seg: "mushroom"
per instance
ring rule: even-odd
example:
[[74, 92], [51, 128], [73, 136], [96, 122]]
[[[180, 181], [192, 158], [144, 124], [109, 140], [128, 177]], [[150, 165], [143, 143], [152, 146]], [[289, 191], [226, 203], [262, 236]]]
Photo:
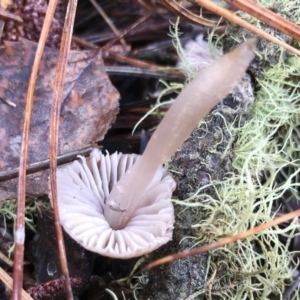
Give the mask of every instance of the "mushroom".
[[[151, 252], [167, 242], [171, 240], [174, 221], [174, 213], [173, 206], [170, 200], [176, 185], [174, 180], [164, 167], [158, 168], [141, 202], [142, 206], [135, 210], [125, 228], [118, 230], [112, 229], [109, 222], [104, 216], [105, 200], [108, 196], [112, 188], [139, 157], [139, 155], [115, 153], [111, 155], [103, 155], [99, 149], [94, 149], [88, 158], [79, 155], [81, 161], [76, 161], [58, 170], [57, 175], [58, 194], [60, 221], [67, 233], [75, 240], [85, 248], [105, 256], [126, 259]], [[111, 209], [120, 212], [125, 212], [121, 206], [111, 205]]]
[[231, 52], [221, 57], [199, 73], [182, 91], [174, 102], [153, 134], [142, 156], [116, 154], [103, 156], [99, 150], [94, 150], [89, 158], [80, 157], [81, 162], [77, 161], [57, 172], [58, 198], [60, 221], [64, 228], [72, 237], [86, 248], [106, 256], [124, 259], [142, 255], [154, 250], [171, 239], [174, 220], [173, 208], [170, 199], [175, 186], [174, 180], [162, 166], [185, 140], [200, 121], [215, 105], [227, 95], [241, 78], [254, 56], [253, 51], [255, 40], [249, 40]]

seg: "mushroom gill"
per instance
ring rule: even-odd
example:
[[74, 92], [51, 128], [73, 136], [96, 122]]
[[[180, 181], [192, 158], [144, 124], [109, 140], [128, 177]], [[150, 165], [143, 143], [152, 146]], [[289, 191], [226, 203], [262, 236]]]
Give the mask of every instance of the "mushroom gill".
[[[105, 256], [125, 259], [143, 255], [152, 251], [171, 240], [174, 220], [173, 206], [170, 200], [172, 193], [175, 188], [175, 182], [164, 167], [160, 167], [156, 172], [143, 198], [138, 201], [144, 204], [132, 214], [129, 221], [123, 229], [117, 230], [112, 229], [110, 224], [104, 215], [105, 200], [108, 196], [112, 188], [139, 157], [139, 155], [115, 153], [111, 155], [103, 155], [99, 149], [94, 149], [88, 158], [80, 157], [80, 161], [76, 161], [58, 170], [57, 176], [60, 222], [68, 234], [85, 248]], [[116, 205], [110, 208], [116, 211], [125, 213], [123, 208]]]

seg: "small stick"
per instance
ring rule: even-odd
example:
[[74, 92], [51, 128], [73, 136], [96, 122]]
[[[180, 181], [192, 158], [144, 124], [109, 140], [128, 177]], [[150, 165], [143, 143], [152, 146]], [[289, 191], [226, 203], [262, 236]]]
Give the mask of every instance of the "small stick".
[[155, 15], [156, 9], [152, 9], [152, 10], [148, 12], [145, 16], [141, 18], [127, 29], [121, 34], [114, 39], [113, 39], [106, 44], [101, 48], [102, 51], [106, 51], [108, 49], [119, 40], [125, 36], [141, 24], [148, 20], [154, 13]]
[[13, 267], [13, 261], [6, 257], [8, 256], [4, 255], [0, 250], [0, 260], [1, 260], [6, 264], [11, 267]]
[[161, 70], [165, 68], [166, 67], [164, 67], [147, 62], [133, 58], [125, 56], [121, 54], [117, 53], [113, 51], [108, 51], [110, 57], [116, 60], [117, 61], [124, 63], [142, 68], [145, 68], [151, 70]]
[[[165, 70], [162, 68], [153, 69], [146, 69], [141, 67], [123, 66], [107, 66], [106, 64], [105, 68], [105, 72], [106, 71], [108, 75], [131, 76], [147, 78], [155, 78], [160, 79], [177, 81], [179, 80], [183, 81], [185, 79], [185, 75], [179, 71], [175, 70]], [[144, 62], [142, 61], [136, 60], [138, 61], [136, 62]], [[0, 182], [1, 180], [1, 175], [0, 177]]]
[[[10, 106], [15, 108], [16, 106], [17, 105], [13, 102], [9, 100], [3, 99], [5, 98], [0, 98], [0, 102], [1, 101], [6, 104]], [[3, 24], [2, 22], [4, 21], [0, 21], [0, 32], [2, 32], [1, 28], [2, 30], [2, 24]]]
[[[57, 161], [58, 165], [73, 161], [79, 155], [83, 156], [87, 156], [92, 151], [93, 147], [87, 147], [65, 154], [63, 154], [57, 157]], [[26, 175], [35, 173], [49, 168], [49, 159], [47, 159], [27, 165], [26, 170]], [[1, 172], [0, 173], [0, 182], [6, 181], [14, 178], [18, 177], [19, 168], [13, 168], [15, 169], [11, 169]]]
[[191, 12], [180, 4], [173, 0], [162, 0], [158, 1], [161, 3], [165, 6], [171, 11], [183, 18], [195, 24], [203, 26], [212, 27], [216, 26], [218, 23], [218, 21], [214, 21], [200, 17]]
[[57, 184], [56, 180], [57, 162], [58, 135], [60, 114], [64, 83], [67, 64], [67, 60], [70, 50], [71, 43], [77, 4], [77, 0], [69, 0], [63, 30], [61, 44], [56, 69], [51, 107], [50, 136], [50, 148], [49, 152], [50, 166], [50, 184], [52, 199], [53, 213], [54, 225], [56, 234], [61, 270], [64, 277], [64, 285], [67, 299], [72, 300], [73, 298], [71, 283], [68, 269], [66, 253], [62, 229], [60, 224], [58, 208], [57, 193]]
[[[184, 80], [185, 76], [181, 72], [174, 69], [163, 66], [161, 66], [123, 55], [113, 51], [109, 50], [103, 54], [106, 59], [106, 53], [111, 58], [115, 59], [115, 60], [120, 62], [129, 64], [130, 65], [138, 67], [136, 68], [125, 66], [112, 66], [106, 65], [105, 69], [108, 74], [117, 75], [122, 75], [126, 74], [133, 76], [138, 76], [158, 78], [160, 79], [162, 78], [170, 80]], [[100, 49], [99, 47], [82, 39], [78, 37], [73, 36], [72, 40], [85, 47], [96, 50]], [[1, 182], [1, 175], [0, 180]]]
[[8, 12], [2, 8], [0, 8], [0, 17], [1, 19], [12, 20], [16, 22], [21, 24], [24, 23], [22, 18], [12, 13]]
[[77, 43], [84, 47], [96, 50], [100, 48], [99, 47], [79, 37], [73, 35], [72, 40]]
[[25, 211], [26, 169], [28, 153], [29, 130], [33, 103], [33, 98], [38, 70], [49, 31], [57, 4], [57, 0], [50, 0], [43, 25], [33, 64], [26, 97], [26, 106], [24, 116], [24, 121], [20, 157], [20, 168], [18, 180], [17, 211], [15, 238], [14, 262], [13, 275], [13, 283], [12, 300], [19, 300], [21, 297], [21, 293], [23, 281], [23, 268], [24, 252], [25, 230]]

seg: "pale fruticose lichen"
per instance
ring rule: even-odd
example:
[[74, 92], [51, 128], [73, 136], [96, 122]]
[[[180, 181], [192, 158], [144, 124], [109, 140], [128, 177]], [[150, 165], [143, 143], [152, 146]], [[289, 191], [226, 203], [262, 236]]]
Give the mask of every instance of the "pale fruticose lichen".
[[[277, 210], [275, 203], [280, 202], [299, 201], [299, 174], [300, 160], [299, 149], [300, 133], [299, 129], [300, 101], [299, 91], [300, 71], [300, 57], [288, 56], [286, 51], [262, 40], [256, 53], [258, 58], [251, 67], [256, 80], [256, 97], [252, 112], [245, 124], [242, 121], [240, 126], [226, 125], [232, 136], [239, 136], [233, 142], [232, 171], [220, 180], [215, 180], [202, 186], [198, 190], [182, 201], [174, 200], [176, 210], [183, 208], [181, 215], [194, 212], [198, 213], [193, 219], [198, 219], [193, 226], [195, 232], [194, 236], [185, 237], [185, 239], [193, 239], [196, 245], [210, 243], [235, 234], [269, 221], [276, 217]], [[298, 234], [299, 227], [297, 219], [288, 224], [269, 229], [259, 234], [210, 252], [207, 259], [206, 284], [197, 287], [198, 292], [190, 297], [205, 295], [209, 298], [232, 299], [298, 299], [298, 290], [288, 297], [289, 287], [293, 282], [299, 264], [295, 251], [291, 250], [294, 236]], [[285, 2], [273, 0], [259, 2], [270, 9], [278, 9], [282, 15], [297, 23], [299, 20], [300, 10], [293, 0]], [[194, 76], [195, 72], [180, 42], [177, 23], [172, 28], [171, 34], [177, 51], [182, 59], [181, 65], [188, 76], [188, 80]], [[238, 42], [252, 35], [242, 29], [233, 32], [231, 38], [230, 33], [218, 40], [218, 46]], [[246, 15], [248, 21], [261, 27], [261, 23]], [[180, 169], [172, 170], [172, 160], [168, 165], [171, 172], [175, 172], [182, 176]], [[166, 91], [179, 86], [166, 85]], [[202, 138], [205, 145], [205, 134]], [[286, 36], [285, 41], [291, 41]], [[208, 192], [213, 188], [214, 192]]]
[[[198, 206], [203, 209], [198, 224], [193, 225], [197, 232], [197, 243], [210, 243], [219, 239], [239, 233], [262, 223], [269, 221], [275, 217], [274, 201], [285, 201], [300, 199], [298, 189], [299, 184], [300, 161], [297, 143], [300, 137], [298, 128], [300, 111], [299, 104], [298, 84], [291, 83], [289, 79], [292, 74], [297, 77], [299, 82], [300, 73], [295, 66], [300, 65], [300, 58], [294, 57], [284, 65], [278, 64], [264, 73], [265, 79], [259, 81], [259, 88], [252, 114], [241, 130], [235, 146], [235, 157], [233, 161], [234, 172], [228, 175], [224, 180], [210, 183], [215, 187], [216, 197], [200, 192], [207, 187], [202, 187], [198, 192], [184, 203], [188, 206]], [[297, 269], [298, 261], [293, 259], [294, 253], [289, 250], [292, 238], [299, 228], [296, 219], [287, 226], [271, 228], [258, 235], [211, 252], [211, 272], [217, 271], [212, 286], [213, 293], [228, 299], [266, 299], [271, 295], [282, 295], [287, 287], [287, 283], [293, 280], [293, 270]], [[278, 177], [283, 174], [285, 180], [278, 183]], [[279, 237], [286, 237], [287, 241], [283, 244]]]
[[[234, 143], [233, 171], [221, 180], [213, 181], [205, 186], [200, 187], [198, 191], [183, 201], [173, 201], [177, 204], [191, 210], [197, 207], [199, 212], [198, 220], [193, 227], [196, 233], [193, 238], [196, 244], [207, 244], [243, 231], [269, 221], [276, 217], [277, 213], [276, 203], [298, 202], [300, 198], [299, 191], [300, 154], [299, 149], [300, 133], [299, 129], [300, 115], [300, 96], [299, 92], [300, 72], [300, 57], [290, 56], [280, 48], [268, 43], [267, 47], [260, 46], [257, 52], [260, 61], [255, 62], [254, 71], [260, 70], [256, 73], [256, 97], [252, 112], [246, 123], [238, 128], [230, 128], [232, 133], [238, 131], [238, 138]], [[299, 261], [295, 258], [296, 251], [291, 250], [293, 236], [298, 235], [299, 223], [295, 220], [288, 224], [269, 229], [259, 234], [210, 252], [208, 262], [207, 285], [198, 288], [209, 297], [220, 297], [224, 299], [279, 299], [298, 299], [298, 291], [286, 298], [288, 288], [294, 280], [293, 276], [299, 265]], [[270, 8], [285, 7], [279, 11], [295, 22], [299, 21], [300, 9], [295, 7], [295, 2], [269, 1]], [[241, 41], [244, 36], [250, 35], [241, 29], [232, 39]], [[214, 188], [215, 193], [206, 193], [210, 186]], [[261, 26], [260, 22], [247, 18], [251, 23], [255, 23]], [[259, 45], [264, 45], [263, 40]]]

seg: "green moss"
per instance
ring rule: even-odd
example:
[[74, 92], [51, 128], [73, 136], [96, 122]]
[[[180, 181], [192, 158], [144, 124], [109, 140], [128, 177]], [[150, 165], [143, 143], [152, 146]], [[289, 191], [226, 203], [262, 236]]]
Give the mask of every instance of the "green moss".
[[[43, 201], [38, 201], [34, 199], [30, 198], [26, 198], [25, 215], [25, 223], [27, 227], [34, 231], [35, 231], [34, 226], [34, 216], [35, 218], [37, 212], [42, 209], [49, 209], [49, 204]], [[17, 214], [16, 216], [17, 206], [17, 200], [15, 199], [9, 199], [5, 201], [4, 201], [1, 208], [0, 209], [0, 214], [3, 220], [3, 225], [6, 231], [7, 223], [8, 221], [12, 222], [13, 226], [14, 229], [15, 227]], [[14, 244], [9, 250], [8, 253], [9, 258], [13, 252], [14, 248]]]
[[[26, 224], [30, 229], [34, 231], [34, 218], [39, 211], [43, 210], [49, 210], [50, 208], [50, 204], [48, 200], [38, 200], [31, 198], [26, 198], [25, 213], [25, 222]], [[15, 227], [17, 207], [17, 200], [15, 199], [9, 199], [5, 201], [4, 201], [1, 208], [0, 209], [0, 215], [1, 215], [3, 219], [3, 223], [6, 228], [7, 225], [7, 221], [12, 221], [12, 222], [14, 226]]]

